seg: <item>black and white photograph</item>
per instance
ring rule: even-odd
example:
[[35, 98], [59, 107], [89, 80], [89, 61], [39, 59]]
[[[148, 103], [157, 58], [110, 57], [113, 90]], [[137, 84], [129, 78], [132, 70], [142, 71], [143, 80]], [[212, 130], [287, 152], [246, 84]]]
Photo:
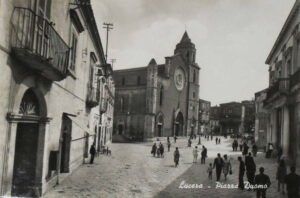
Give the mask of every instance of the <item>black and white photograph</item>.
[[0, 0], [0, 122], [0, 198], [239, 198], [300, 198], [300, 0]]

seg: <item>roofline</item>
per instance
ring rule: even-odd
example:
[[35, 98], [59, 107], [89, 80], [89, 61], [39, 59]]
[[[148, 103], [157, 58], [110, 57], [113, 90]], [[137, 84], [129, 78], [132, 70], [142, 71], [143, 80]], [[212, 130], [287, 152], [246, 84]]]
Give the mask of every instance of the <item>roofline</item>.
[[118, 73], [122, 72], [133, 71], [143, 70], [147, 69], [147, 66], [145, 66], [143, 67], [129, 68], [124, 69], [114, 70], [114, 73]]
[[101, 60], [101, 63], [106, 64], [106, 60], [101, 40], [98, 29], [93, 11], [91, 4], [91, 0], [79, 0], [80, 2], [85, 3], [86, 3], [86, 6], [82, 6], [81, 9], [85, 18], [88, 23], [87, 24], [89, 25], [92, 36], [92, 39], [94, 40], [96, 51], [97, 49], [97, 54], [98, 54]]
[[286, 32], [288, 27], [289, 27], [290, 23], [295, 16], [295, 14], [299, 8], [300, 1], [298, 0], [296, 0], [294, 5], [287, 18], [277, 38], [274, 45], [273, 46], [270, 53], [269, 54], [265, 62], [265, 64], [270, 64], [271, 59], [277, 49], [277, 48], [279, 44], [282, 39], [282, 38]]

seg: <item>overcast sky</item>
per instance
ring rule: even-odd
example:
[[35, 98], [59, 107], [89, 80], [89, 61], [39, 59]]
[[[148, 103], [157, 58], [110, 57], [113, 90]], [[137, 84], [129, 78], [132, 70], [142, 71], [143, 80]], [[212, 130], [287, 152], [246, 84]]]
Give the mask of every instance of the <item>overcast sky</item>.
[[197, 50], [196, 60], [201, 68], [200, 75], [200, 98], [211, 101], [213, 105], [233, 101], [239, 101], [254, 98], [254, 93], [268, 87], [268, 66], [264, 64], [267, 57], [293, 5], [296, 0], [100, 0], [93, 0], [92, 3], [104, 49], [106, 41], [106, 34], [102, 26], [102, 22], [110, 22], [114, 24], [114, 28], [110, 33], [108, 59], [117, 58], [114, 69], [129, 68], [144, 66], [154, 57], [159, 64], [164, 63], [164, 57], [172, 55], [177, 44], [186, 29]]

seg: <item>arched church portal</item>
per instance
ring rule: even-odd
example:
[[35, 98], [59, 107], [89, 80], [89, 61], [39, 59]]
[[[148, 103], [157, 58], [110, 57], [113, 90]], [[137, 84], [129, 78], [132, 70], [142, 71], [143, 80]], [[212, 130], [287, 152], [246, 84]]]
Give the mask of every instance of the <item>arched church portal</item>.
[[174, 135], [178, 136], [182, 136], [184, 135], [183, 132], [184, 118], [182, 112], [178, 112], [175, 118], [174, 129], [174, 133], [175, 133]]

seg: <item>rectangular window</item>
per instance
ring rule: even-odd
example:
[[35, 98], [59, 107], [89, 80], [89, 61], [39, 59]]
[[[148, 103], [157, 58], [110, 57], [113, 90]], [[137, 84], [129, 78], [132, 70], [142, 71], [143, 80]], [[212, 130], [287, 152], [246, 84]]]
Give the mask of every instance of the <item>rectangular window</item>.
[[75, 33], [72, 33], [71, 48], [71, 62], [70, 69], [73, 71], [75, 71], [76, 55], [77, 49], [77, 37]]

